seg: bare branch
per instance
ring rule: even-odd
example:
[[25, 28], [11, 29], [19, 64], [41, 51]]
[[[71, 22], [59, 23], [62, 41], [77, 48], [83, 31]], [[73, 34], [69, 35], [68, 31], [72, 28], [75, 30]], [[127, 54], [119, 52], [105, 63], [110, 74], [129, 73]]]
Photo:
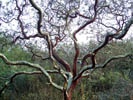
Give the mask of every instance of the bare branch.
[[[122, 30], [122, 34], [121, 32], [119, 36], [119, 34], [115, 34], [107, 33], [107, 34], [103, 43], [96, 48], [92, 51], [92, 55], [89, 53], [83, 57], [82, 64], [80, 65], [83, 65], [86, 59], [90, 57], [92, 62], [92, 65], [89, 65], [89, 67], [86, 67], [86, 66], [81, 69], [79, 73], [76, 77], [75, 79], [77, 79], [82, 76], [82, 72], [83, 73], [87, 70], [95, 68], [96, 64], [95, 60], [95, 56], [97, 52], [108, 44], [110, 36], [112, 38], [120, 39], [126, 35], [130, 27], [133, 23], [133, 15], [130, 20], [129, 20], [125, 26], [126, 27]], [[106, 66], [106, 63], [103, 65]], [[110, 63], [110, 60], [109, 61]]]
[[94, 22], [96, 18], [97, 14], [97, 8], [98, 0], [95, 0], [94, 9], [94, 16], [91, 20], [90, 18], [89, 21], [88, 21], [84, 24], [78, 28], [78, 29], [73, 32], [73, 38], [75, 49], [75, 53], [76, 51], [73, 63], [73, 71], [74, 77], [76, 74], [76, 72], [77, 68], [76, 70], [77, 65], [76, 64], [78, 63], [76, 63], [78, 59], [79, 53], [80, 55], [79, 47], [78, 47], [76, 35], [77, 33], [88, 25]]
[[88, 57], [91, 57], [92, 61], [93, 68], [95, 65], [95, 56], [97, 52], [108, 44], [110, 38], [120, 39], [124, 37], [127, 33], [129, 29], [133, 23], [133, 15], [131, 18], [127, 23], [121, 33], [118, 34], [114, 33], [116, 34], [108, 33], [107, 34], [103, 42], [104, 43], [100, 43], [102, 44], [100, 45], [92, 51], [92, 55], [93, 53], [92, 57], [90, 54], [88, 54], [83, 57], [82, 64], [83, 65], [85, 61]]
[[10, 80], [6, 82], [2, 89], [0, 89], [0, 94], [2, 94], [5, 89], [12, 83], [13, 83], [14, 78], [18, 76], [19, 75], [25, 74], [26, 75], [40, 74], [43, 74], [39, 71], [27, 72], [23, 71], [22, 72], [18, 72], [14, 74], [9, 78], [5, 78]]
[[[10, 80], [6, 82], [2, 89], [0, 89], [0, 94], [2, 94], [5, 89], [12, 83], [13, 83], [13, 82], [15, 78], [16, 77], [20, 75], [31, 75], [42, 74], [42, 72], [40, 71], [34, 71], [30, 72], [22, 71], [21, 72], [17, 72], [13, 74], [13, 75], [8, 78], [5, 79], [8, 80], [6, 79]], [[48, 73], [58, 73], [58, 71], [54, 70], [47, 70]], [[4, 79], [6, 78], [1, 78]]]
[[51, 85], [60, 90], [63, 90], [63, 87], [59, 86], [53, 82], [51, 77], [47, 71], [42, 67], [38, 64], [34, 64], [26, 61], [11, 61], [7, 59], [4, 55], [0, 53], [0, 59], [1, 57], [3, 61], [8, 65], [19, 65], [17, 66], [22, 65], [27, 66], [33, 68], [34, 68], [42, 72], [48, 79]]
[[95, 0], [94, 9], [94, 17], [81, 26], [76, 30], [73, 32], [73, 37], [76, 41], [77, 40], [76, 35], [79, 31], [83, 29], [88, 25], [94, 22], [96, 18], [97, 14], [97, 8], [98, 0]]
[[[101, 68], [105, 68], [107, 65], [109, 63], [114, 60], [122, 58], [124, 58], [128, 57], [133, 56], [133, 54], [131, 53], [127, 53], [129, 54], [122, 55], [114, 56], [106, 60], [103, 64], [95, 65], [95, 68], [92, 67], [92, 65], [88, 65], [83, 67], [78, 74], [74, 79], [75, 80], [76, 80], [82, 76], [85, 77], [83, 76], [87, 76], [93, 72], [97, 69]], [[88, 70], [91, 70], [90, 73], [84, 74], [83, 73]]]
[[53, 55], [56, 60], [62, 65], [65, 67], [66, 71], [71, 72], [70, 65], [64, 60], [57, 55], [55, 51], [53, 51]]
[[[33, 72], [18, 72], [9, 78], [9, 80], [0, 91], [1, 92], [13, 81], [15, 77], [22, 74], [31, 75], [36, 74], [40, 74], [45, 75], [48, 80], [49, 84], [60, 90], [64, 93], [65, 100], [71, 100], [72, 94], [71, 96], [73, 90], [79, 81], [83, 76], [87, 76], [89, 72], [93, 72], [95, 69], [102, 68], [106, 67], [110, 62], [116, 59], [127, 57], [131, 57], [133, 54], [130, 54], [115, 56], [108, 59], [103, 63], [97, 65], [96, 59], [98, 52], [108, 44], [113, 39], [122, 39], [127, 33], [133, 23], [133, 15], [129, 20], [131, 9], [132, 11], [132, 4], [129, 9], [130, 1], [126, 0], [119, 1], [115, 0], [111, 1], [101, 0], [81, 0], [83, 1], [77, 0], [44, 0], [40, 1], [32, 0], [26, 0], [22, 1], [14, 0], [15, 1], [5, 3], [5, 5], [3, 1], [0, 6], [3, 11], [1, 11], [0, 21], [1, 30], [7, 33], [1, 33], [6, 35], [2, 37], [6, 38], [5, 36], [9, 35], [13, 41], [13, 43], [20, 43], [22, 47], [27, 48], [33, 56], [31, 57], [36, 57], [42, 60], [47, 62], [46, 60], [50, 61], [50, 70], [46, 70], [45, 67], [40, 64], [36, 64], [26, 61], [10, 61], [4, 54], [0, 53], [0, 57], [5, 64], [10, 65], [14, 65], [20, 67], [29, 67], [36, 70]], [[97, 48], [87, 47], [81, 52], [82, 48], [78, 43], [78, 33], [81, 33], [81, 35], [87, 35], [91, 33], [95, 38], [96, 33], [99, 37], [101, 35], [105, 36], [98, 46], [96, 43]], [[52, 76], [60, 74], [64, 79], [64, 86], [61, 86], [53, 82]], [[36, 42], [39, 47], [43, 46], [42, 47], [39, 52], [35, 52], [32, 47], [25, 45], [30, 43], [32, 44]], [[58, 54], [57, 50], [62, 49], [61, 46], [64, 48], [64, 44], [70, 44], [72, 41], [72, 49], [66, 46], [66, 50]], [[78, 59], [81, 58], [82, 55], [81, 64], [77, 64]], [[3, 47], [4, 42], [1, 39], [2, 43], [0, 46]], [[67, 54], [70, 54], [70, 58], [67, 58]], [[74, 50], [69, 52], [67, 49]], [[65, 56], [63, 58], [60, 56]], [[81, 68], [77, 67], [81, 66]]]
[[113, 38], [118, 39], [122, 39], [127, 33], [133, 23], [133, 16], [131, 16], [131, 17], [125, 25], [125, 26], [121, 33], [113, 36]]
[[[85, 77], [91, 74], [96, 70], [101, 68], [105, 68], [107, 65], [108, 64], [112, 61], [119, 59], [128, 57], [133, 56], [133, 54], [132, 53], [128, 53], [124, 55], [122, 55], [114, 56], [110, 58], [109, 58], [102, 64], [95, 65], [97, 66], [88, 73], [84, 74], [81, 75], [84, 77]], [[91, 67], [90, 68], [91, 70]]]
[[[24, 31], [24, 28], [23, 23], [20, 18], [23, 12], [23, 8], [21, 9], [18, 4], [18, 2], [19, 1], [15, 0], [16, 2], [16, 6], [18, 10], [19, 13], [17, 17], [18, 23], [19, 21], [21, 31], [24, 37], [27, 37]], [[23, 7], [24, 7], [24, 6], [23, 5]]]
[[114, 60], [127, 57], [133, 56], [133, 54], [131, 53], [127, 53], [129, 54], [115, 56], [108, 59], [102, 64], [101, 65], [97, 65], [95, 69], [100, 68], [100, 67], [103, 68], [107, 66], [107, 64]]
[[35, 4], [34, 0], [29, 0], [29, 1], [31, 4], [38, 12], [39, 17], [37, 25], [37, 29], [40, 34], [42, 34], [41, 29], [41, 25], [42, 27], [41, 23], [42, 25], [42, 17], [43, 15], [40, 7], [39, 7]]

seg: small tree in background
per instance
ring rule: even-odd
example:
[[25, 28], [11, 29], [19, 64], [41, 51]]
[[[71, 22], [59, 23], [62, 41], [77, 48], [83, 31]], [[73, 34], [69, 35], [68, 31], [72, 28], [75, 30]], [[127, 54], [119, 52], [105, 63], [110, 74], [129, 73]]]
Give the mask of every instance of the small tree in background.
[[[129, 52], [123, 55], [113, 56], [107, 59], [106, 59], [104, 63], [97, 63], [96, 58], [97, 53], [108, 44], [111, 40], [115, 39], [118, 40], [123, 38], [128, 32], [130, 30], [133, 23], [133, 16], [131, 15], [132, 11], [132, 5], [130, 0], [123, 0], [119, 1], [111, 0], [105, 1], [107, 0], [15, 0], [9, 1], [4, 2], [0, 2], [1, 15], [0, 16], [1, 29], [3, 36], [7, 38], [10, 37], [13, 45], [18, 44], [22, 46], [26, 52], [28, 49], [33, 56], [31, 57], [38, 57], [43, 60], [39, 63], [40, 62], [32, 63], [27, 61], [21, 60], [22, 61], [15, 60], [17, 61], [9, 60], [12, 58], [8, 58], [2, 53], [0, 53], [0, 57], [4, 62], [5, 64], [10, 65], [14, 65], [20, 67], [26, 66], [36, 70], [34, 71], [20, 71], [11, 76], [8, 82], [6, 82], [4, 87], [0, 91], [1, 94], [9, 84], [12, 83], [14, 78], [19, 75], [24, 74], [30, 75], [35, 74], [42, 74], [46, 76], [48, 80], [49, 84], [61, 91], [64, 95], [64, 100], [71, 100], [73, 91], [81, 79], [86, 77], [90, 75], [93, 70], [100, 68], [104, 68], [109, 63], [113, 60], [116, 59], [125, 57], [132, 56], [133, 54]], [[82, 46], [80, 46], [78, 40], [81, 40], [80, 36], [86, 36], [89, 40], [89, 36], [93, 36], [93, 39], [99, 41], [99, 44], [90, 51], [85, 51], [81, 55]], [[67, 53], [71, 51], [70, 47], [67, 48], [67, 44], [70, 44], [74, 51], [69, 59], [72, 62], [69, 62], [64, 59], [64, 54], [67, 58]], [[53, 81], [53, 77], [57, 78], [57, 75], [61, 75], [63, 79], [62, 83], [58, 84]], [[58, 52], [59, 48], [63, 48], [64, 46], [68, 49], [64, 52]], [[45, 66], [41, 62], [46, 63], [50, 62], [49, 66]], [[45, 51], [45, 53], [37, 52], [36, 48], [41, 51]], [[76, 65], [79, 60], [80, 58], [80, 65]], [[33, 45], [37, 45], [35, 49]], [[84, 39], [84, 42], [88, 40]], [[90, 48], [89, 46], [85, 48]], [[89, 59], [89, 63], [87, 62]]]

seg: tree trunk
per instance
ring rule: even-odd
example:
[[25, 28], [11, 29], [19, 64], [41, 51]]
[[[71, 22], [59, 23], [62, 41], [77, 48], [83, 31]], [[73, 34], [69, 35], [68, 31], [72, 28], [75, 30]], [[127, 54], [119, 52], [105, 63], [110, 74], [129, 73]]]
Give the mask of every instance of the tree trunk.
[[64, 100], [72, 100], [72, 91], [66, 92], [68, 91], [64, 91]]
[[75, 88], [78, 82], [78, 79], [77, 81], [73, 81], [71, 85], [71, 86], [68, 91], [64, 90], [64, 100], [72, 100], [72, 95], [73, 91]]
[[69, 92], [68, 94], [65, 90], [64, 92], [64, 100], [72, 100], [72, 93]]

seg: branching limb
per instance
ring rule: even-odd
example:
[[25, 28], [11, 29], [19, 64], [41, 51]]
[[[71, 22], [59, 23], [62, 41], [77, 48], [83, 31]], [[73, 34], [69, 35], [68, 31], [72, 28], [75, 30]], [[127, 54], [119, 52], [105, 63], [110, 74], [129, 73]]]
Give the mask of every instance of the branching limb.
[[48, 72], [42, 67], [38, 64], [34, 64], [26, 61], [11, 61], [6, 58], [6, 56], [4, 56], [4, 55], [0, 53], [0, 59], [1, 57], [3, 61], [8, 65], [19, 65], [17, 66], [22, 65], [27, 66], [33, 68], [34, 68], [42, 72], [42, 74], [43, 74], [47, 77], [49, 82], [50, 82], [51, 85], [60, 90], [63, 90], [63, 87], [58, 85], [52, 81], [52, 79]]
[[14, 80], [16, 76], [24, 74], [27, 75], [39, 74], [43, 74], [39, 71], [27, 72], [23, 71], [22, 72], [18, 72], [14, 74], [9, 78], [5, 78], [10, 80], [6, 82], [2, 89], [0, 89], [0, 94], [2, 94], [5, 89], [12, 83], [13, 83], [13, 79]]
[[24, 31], [24, 27], [23, 23], [21, 19], [21, 16], [23, 12], [23, 7], [27, 4], [25, 3], [22, 7], [22, 9], [19, 7], [18, 2], [19, 1], [15, 0], [16, 2], [16, 6], [18, 10], [18, 14], [19, 13], [17, 17], [18, 23], [19, 21], [21, 31], [24, 38], [26, 38], [27, 37]]
[[133, 54], [129, 53], [128, 54], [115, 56], [108, 59], [102, 64], [101, 65], [97, 65], [95, 69], [100, 68], [104, 68], [108, 65], [107, 64], [114, 60], [127, 57], [133, 56]]
[[77, 68], [76, 70], [77, 64], [76, 66], [78, 58], [80, 52], [77, 42], [76, 34], [81, 30], [83, 29], [88, 25], [94, 22], [96, 18], [97, 14], [97, 10], [98, 0], [95, 0], [94, 9], [94, 17], [90, 20], [89, 18], [89, 21], [88, 21], [84, 24], [78, 28], [78, 29], [73, 32], [73, 38], [75, 49], [75, 55], [73, 63], [73, 72], [74, 76], [76, 76], [76, 72]]
[[[22, 35], [23, 36], [18, 36], [11, 42], [14, 43], [19, 39], [23, 40], [32, 38], [39, 37], [41, 38], [42, 37], [38, 34], [30, 35], [28, 36], [24, 30], [25, 30], [23, 21], [22, 21], [21, 17], [23, 14], [24, 8], [27, 4], [26, 5], [26, 0], [23, 1], [25, 2], [24, 5], [23, 5], [21, 10], [21, 6], [20, 8], [19, 4], [18, 0], [15, 0], [16, 4], [16, 7], [18, 11], [18, 15], [16, 20], [18, 21]], [[38, 25], [39, 27], [42, 26], [40, 24], [41, 22], [39, 17]], [[38, 27], [38, 31], [40, 31], [40, 28], [39, 29]]]
[[[130, 20], [129, 20], [120, 34], [115, 34], [107, 33], [107, 34], [103, 43], [96, 48], [92, 51], [92, 55], [88, 54], [83, 57], [83, 59], [82, 63], [88, 58], [90, 57], [92, 62], [92, 65], [87, 66], [89, 67], [85, 66], [83, 67], [75, 78], [74, 77], [75, 80], [81, 77], [84, 72], [90, 69], [95, 69], [97, 66], [95, 61], [95, 57], [96, 53], [108, 44], [110, 36], [112, 38], [119, 39], [123, 38], [127, 33], [129, 29], [133, 23], [133, 15]], [[124, 56], [117, 56], [119, 57], [114, 57], [106, 61], [101, 67], [105, 67], [109, 62], [115, 59], [121, 58]], [[125, 55], [128, 56], [130, 55]]]
[[16, 76], [24, 74], [29, 75], [37, 74], [41, 74], [41, 72], [39, 71], [28, 72], [22, 71], [24, 72], [18, 72], [13, 75], [9, 78], [8, 77], [9, 81], [6, 82], [4, 86], [0, 91], [0, 93], [1, 95], [3, 91], [12, 83], [13, 83], [13, 81]]
[[53, 56], [59, 63], [65, 67], [66, 71], [71, 72], [70, 66], [66, 61], [62, 59], [57, 55], [55, 51], [53, 51]]
[[[0, 89], [0, 94], [2, 94], [7, 87], [12, 83], [13, 83], [13, 82], [15, 78], [16, 77], [20, 75], [30, 75], [43, 74], [41, 71], [34, 71], [30, 72], [22, 71], [21, 72], [17, 72], [13, 74], [13, 75], [8, 78], [3, 78], [1, 79], [5, 80], [3, 79], [10, 80], [6, 82], [2, 89]], [[55, 73], [59, 74], [60, 73], [56, 70], [47, 70], [48, 73]]]
[[133, 16], [131, 16], [131, 17], [125, 25], [125, 26], [121, 33], [114, 36], [113, 38], [118, 39], [122, 39], [126, 34], [133, 23]]
[[44, 57], [40, 54], [38, 54], [35, 52], [34, 51], [33, 47], [31, 47], [27, 45], [24, 46], [32, 53], [32, 59], [34, 59], [34, 57], [38, 57], [42, 59], [40, 60], [49, 60], [51, 58], [49, 57]]
[[[34, 1], [35, 0], [29, 0], [29, 1], [31, 4], [38, 12], [39, 17], [37, 29], [39, 33], [43, 36], [45, 36], [45, 38], [48, 44], [49, 54], [49, 56], [53, 63], [55, 63], [57, 61], [64, 66], [66, 70], [70, 72], [70, 67], [68, 63], [60, 58], [55, 52], [53, 49], [54, 48], [53, 44], [51, 40], [51, 38], [48, 32], [47, 34], [42, 32], [41, 33], [41, 29], [42, 17], [43, 14], [41, 8], [39, 7], [38, 6]], [[58, 69], [57, 67], [56, 69]]]
[[124, 55], [122, 55], [114, 56], [110, 58], [109, 58], [102, 64], [97, 65], [95, 66], [97, 67], [93, 68], [89, 66], [88, 65], [88, 69], [86, 65], [84, 68], [84, 70], [88, 70], [91, 69], [93, 70], [88, 73], [81, 75], [83, 76], [87, 76], [91, 74], [93, 73], [91, 72], [93, 72], [97, 69], [101, 68], [105, 68], [107, 65], [108, 64], [112, 61], [118, 59], [124, 58], [128, 57], [133, 56], [133, 54], [132, 53], [128, 53]]
[[94, 22], [96, 18], [97, 14], [97, 10], [98, 0], [95, 0], [94, 9], [94, 17], [93, 18], [88, 20], [86, 23], [81, 26], [76, 30], [73, 32], [73, 38], [77, 40], [76, 35], [77, 33], [83, 29], [88, 25]]
[[[95, 62], [95, 57], [96, 53], [108, 44], [109, 40], [109, 38], [121, 39], [122, 38], [126, 35], [129, 29], [133, 23], [133, 15], [130, 20], [129, 18], [129, 20], [126, 24], [124, 28], [120, 34], [116, 34], [108, 33], [107, 34], [104, 40], [104, 42], [92, 51], [92, 55], [88, 54], [83, 57], [82, 63], [83, 65], [83, 63], [86, 59], [90, 57], [92, 62], [92, 68], [94, 68], [96, 63]], [[84, 68], [83, 69], [84, 71]]]

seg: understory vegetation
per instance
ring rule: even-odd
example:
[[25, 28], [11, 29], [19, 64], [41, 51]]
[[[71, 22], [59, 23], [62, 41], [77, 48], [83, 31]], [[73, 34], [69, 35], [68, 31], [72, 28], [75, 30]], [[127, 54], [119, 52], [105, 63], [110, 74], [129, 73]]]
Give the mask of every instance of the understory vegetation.
[[[83, 79], [79, 81], [80, 83], [77, 85], [73, 95], [72, 100], [133, 100], [133, 58], [131, 57], [126, 57], [128, 58], [124, 58], [116, 60], [115, 60], [108, 64], [106, 68], [96, 70], [91, 73], [87, 78], [88, 79]], [[18, 76], [14, 78], [13, 82], [8, 86], [0, 97], [0, 100], [63, 100], [63, 94], [47, 83], [47, 80], [44, 75], [38, 74], [34, 75], [18, 75]], [[1, 44], [0, 43], [1, 48], [1, 52], [7, 56], [11, 60], [22, 60], [24, 59], [28, 61], [38, 63], [45, 66], [46, 68], [48, 67], [50, 63], [48, 62], [43, 63], [43, 60], [39, 58], [35, 57], [29, 53], [29, 51], [17, 45], [13, 46], [4, 44], [6, 45], [3, 46], [3, 42], [4, 43], [8, 42], [2, 38], [0, 38]], [[132, 39], [121, 42], [116, 42], [114, 41], [110, 42], [107, 46], [100, 51], [97, 56], [97, 62], [101, 62], [101, 63], [111, 56], [122, 54], [126, 54], [128, 52], [133, 52], [133, 44]], [[18, 68], [20, 67], [5, 65], [1, 59], [0, 60], [0, 90], [4, 85], [5, 83], [9, 81], [9, 77], [15, 73], [23, 70], [24, 71], [33, 71], [33, 69], [28, 68], [28, 70], [25, 66]], [[84, 53], [85, 47], [89, 45], [90, 49], [97, 45], [97, 43], [93, 41], [90, 41], [92, 42], [86, 44], [82, 44], [83, 48], [82, 53]], [[67, 55], [61, 55], [66, 51], [59, 48], [58, 53], [63, 57], [69, 62], [72, 62], [65, 56]], [[59, 76], [55, 76], [57, 77], [52, 77], [53, 79], [56, 83], [60, 83], [62, 81]], [[71, 50], [67, 52], [68, 54], [67, 56], [71, 56], [72, 52], [72, 50]], [[45, 51], [43, 51], [37, 50], [36, 52], [40, 53]], [[10, 49], [6, 49], [9, 48], [10, 46]], [[65, 50], [65, 45], [64, 48]], [[103, 55], [106, 54], [105, 56]]]

